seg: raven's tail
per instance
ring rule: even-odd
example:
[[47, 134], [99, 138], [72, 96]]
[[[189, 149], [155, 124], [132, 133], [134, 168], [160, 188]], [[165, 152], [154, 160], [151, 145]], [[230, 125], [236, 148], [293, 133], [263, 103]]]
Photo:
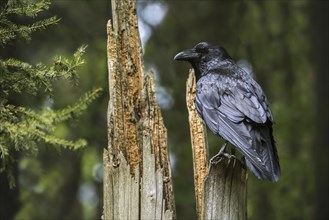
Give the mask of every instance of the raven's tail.
[[267, 172], [265, 173], [260, 171], [256, 166], [246, 159], [246, 164], [255, 176], [260, 179], [269, 179], [270, 181], [277, 182], [279, 178], [280, 174], [280, 169], [279, 160], [272, 132], [272, 128], [271, 125], [267, 126], [260, 125], [253, 128], [254, 137], [253, 144], [252, 148], [256, 151], [266, 168]]

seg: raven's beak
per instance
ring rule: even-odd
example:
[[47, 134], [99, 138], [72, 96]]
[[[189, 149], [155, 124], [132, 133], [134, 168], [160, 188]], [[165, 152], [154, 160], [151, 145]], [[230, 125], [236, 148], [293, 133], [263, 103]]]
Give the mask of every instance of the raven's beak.
[[191, 60], [195, 58], [198, 58], [199, 56], [199, 54], [194, 50], [196, 49], [189, 49], [178, 53], [174, 58], [174, 60], [185, 61]]

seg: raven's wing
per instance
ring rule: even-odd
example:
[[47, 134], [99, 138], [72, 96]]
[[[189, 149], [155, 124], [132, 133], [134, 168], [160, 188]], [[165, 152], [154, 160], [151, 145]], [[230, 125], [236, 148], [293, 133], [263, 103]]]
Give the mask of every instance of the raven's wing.
[[211, 131], [221, 136], [236, 146], [241, 153], [246, 157], [246, 161], [249, 168], [258, 178], [262, 179], [267, 178], [273, 181], [277, 181], [279, 174], [279, 164], [271, 127], [273, 119], [271, 112], [269, 110], [267, 100], [260, 87], [254, 80], [249, 84], [245, 82], [215, 73], [216, 74], [208, 74], [199, 79], [197, 84], [196, 105], [199, 113]]

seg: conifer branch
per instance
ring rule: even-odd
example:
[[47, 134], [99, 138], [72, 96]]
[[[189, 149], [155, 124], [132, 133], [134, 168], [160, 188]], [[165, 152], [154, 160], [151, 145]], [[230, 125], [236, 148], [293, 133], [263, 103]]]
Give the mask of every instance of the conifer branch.
[[[78, 69], [84, 62], [83, 56], [87, 46], [81, 46], [73, 55], [71, 58], [56, 56], [53, 60], [52, 65], [48, 66], [41, 63], [35, 65], [13, 58], [0, 59], [0, 125], [0, 172], [6, 171], [11, 188], [15, 185], [15, 179], [13, 173], [13, 164], [16, 163], [15, 155], [15, 151], [21, 151], [27, 154], [37, 155], [40, 143], [50, 145], [57, 150], [61, 148], [67, 148], [75, 150], [86, 146], [87, 142], [82, 139], [72, 140], [68, 140], [64, 137], [58, 137], [53, 134], [58, 125], [72, 119], [76, 118], [82, 114], [90, 104], [94, 100], [101, 94], [101, 89], [99, 88], [86, 93], [75, 103], [58, 110], [42, 106], [34, 106], [35, 110], [25, 106], [18, 102], [14, 104], [8, 99], [20, 94], [36, 95], [45, 93], [51, 98], [55, 80], [62, 80], [68, 81], [77, 86], [78, 81]], [[44, 29], [50, 25], [56, 24], [59, 20], [55, 16], [50, 18], [37, 21], [31, 24], [17, 24], [18, 18], [34, 18], [41, 12], [49, 8], [49, 1], [42, 0], [33, 4], [31, 1], [21, 0], [12, 1], [8, 0], [6, 5], [0, 9], [0, 46], [4, 46], [12, 40], [17, 39], [30, 40], [32, 32]]]
[[55, 16], [45, 19], [37, 21], [29, 25], [23, 24], [17, 24], [16, 22], [12, 21], [12, 17], [17, 18], [23, 17], [27, 17], [34, 18], [41, 12], [49, 8], [50, 2], [48, 1], [43, 1], [32, 3], [29, 1], [8, 1], [7, 5], [4, 8], [0, 8], [0, 45], [3, 46], [10, 41], [16, 39], [23, 39], [27, 40], [27, 41], [31, 39], [31, 34], [36, 31], [45, 29], [47, 27], [58, 23], [60, 19]]

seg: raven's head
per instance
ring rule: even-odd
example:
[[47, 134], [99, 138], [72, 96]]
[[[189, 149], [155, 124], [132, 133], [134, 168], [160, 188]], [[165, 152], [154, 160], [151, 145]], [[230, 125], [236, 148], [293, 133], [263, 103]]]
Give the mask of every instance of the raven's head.
[[188, 49], [181, 52], [177, 54], [174, 58], [174, 60], [184, 61], [188, 61], [193, 67], [195, 71], [197, 78], [205, 74], [209, 68], [210, 67], [214, 65], [220, 65], [221, 61], [227, 60], [231, 60], [231, 57], [223, 47], [212, 45], [206, 42], [200, 42], [195, 46], [191, 49]]

